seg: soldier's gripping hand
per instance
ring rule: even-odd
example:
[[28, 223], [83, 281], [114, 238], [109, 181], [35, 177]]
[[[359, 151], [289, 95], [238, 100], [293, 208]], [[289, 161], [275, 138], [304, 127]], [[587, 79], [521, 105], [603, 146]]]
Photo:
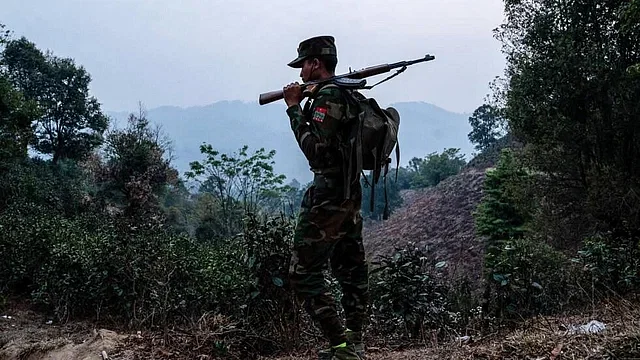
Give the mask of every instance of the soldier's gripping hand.
[[303, 98], [303, 94], [301, 86], [296, 82], [288, 85], [283, 88], [284, 99], [288, 107], [299, 104]]

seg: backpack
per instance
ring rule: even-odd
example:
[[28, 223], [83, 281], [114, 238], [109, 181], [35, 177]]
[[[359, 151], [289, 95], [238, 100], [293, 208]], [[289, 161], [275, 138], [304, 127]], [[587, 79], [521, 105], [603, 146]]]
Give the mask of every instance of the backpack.
[[396, 166], [396, 182], [400, 159], [400, 150], [398, 140], [398, 136], [400, 117], [396, 109], [392, 107], [381, 109], [375, 99], [366, 97], [356, 90], [346, 89], [347, 98], [349, 107], [350, 121], [349, 133], [347, 141], [348, 155], [346, 164], [348, 168], [344, 178], [352, 179], [352, 171], [364, 174], [364, 170], [370, 170], [371, 184], [365, 175], [364, 178], [367, 186], [371, 187], [370, 211], [374, 211], [375, 195], [375, 187], [382, 175], [384, 183], [385, 203], [383, 215], [384, 220], [388, 219], [390, 212], [388, 204], [388, 199], [386, 178], [391, 160], [391, 154], [395, 148]]

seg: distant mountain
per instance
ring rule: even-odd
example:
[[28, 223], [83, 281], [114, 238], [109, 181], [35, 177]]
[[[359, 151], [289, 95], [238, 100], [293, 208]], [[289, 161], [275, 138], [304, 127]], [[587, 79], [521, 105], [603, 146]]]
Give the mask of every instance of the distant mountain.
[[[221, 101], [209, 105], [184, 108], [169, 106], [164, 106], [147, 110], [147, 118], [154, 124], [160, 125], [165, 133], [173, 140], [175, 158], [174, 165], [182, 174], [189, 169], [188, 162], [203, 159], [199, 151], [199, 146], [204, 142], [211, 144], [217, 150], [227, 153], [235, 152], [244, 145], [248, 145], [251, 152], [262, 147], [268, 150], [275, 149], [276, 172], [287, 175], [288, 181], [295, 179], [304, 184], [312, 179], [306, 160], [300, 151], [290, 129], [284, 104], [273, 104], [261, 106], [256, 103], [249, 103], [238, 101]], [[460, 148], [469, 160], [473, 146], [469, 143], [467, 135], [471, 129], [468, 120], [469, 114], [461, 114], [450, 112], [431, 104], [422, 102], [403, 102], [390, 105], [399, 111], [401, 117], [399, 136], [401, 151], [401, 165], [406, 165], [412, 157], [423, 157], [432, 152], [439, 152], [448, 147]], [[129, 112], [107, 112], [108, 115], [113, 118], [118, 126], [124, 126]]]

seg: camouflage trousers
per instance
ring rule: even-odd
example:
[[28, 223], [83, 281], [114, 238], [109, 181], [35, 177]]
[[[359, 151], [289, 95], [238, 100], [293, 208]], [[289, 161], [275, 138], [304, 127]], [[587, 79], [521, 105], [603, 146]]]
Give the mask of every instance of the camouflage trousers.
[[306, 192], [301, 205], [300, 214], [294, 236], [294, 246], [290, 271], [290, 279], [298, 297], [302, 302], [304, 307], [332, 345], [337, 345], [346, 341], [345, 329], [339, 318], [336, 301], [327, 285], [323, 271], [328, 270], [329, 264], [332, 273], [341, 286], [343, 294], [341, 302], [346, 318], [346, 328], [356, 331], [361, 331], [366, 314], [366, 308], [368, 304], [368, 268], [366, 263], [362, 237], [362, 218], [360, 212], [360, 196], [353, 200], [329, 200], [318, 195], [313, 185]]

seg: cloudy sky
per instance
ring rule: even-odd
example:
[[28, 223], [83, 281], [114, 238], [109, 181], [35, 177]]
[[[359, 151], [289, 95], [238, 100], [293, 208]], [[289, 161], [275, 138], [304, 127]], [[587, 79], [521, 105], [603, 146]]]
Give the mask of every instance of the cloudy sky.
[[455, 112], [470, 112], [481, 104], [489, 89], [487, 84], [504, 70], [504, 57], [491, 31], [502, 22], [502, 0], [320, 0], [316, 1], [182, 0], [2, 0], [0, 19], [17, 36], [25, 36], [42, 49], [51, 49], [55, 55], [73, 58], [90, 72], [92, 79], [91, 90], [107, 111], [131, 111], [140, 100], [149, 108], [165, 105], [185, 106], [204, 105], [223, 100], [257, 101], [259, 93], [279, 89], [287, 83], [299, 80], [299, 72], [285, 65], [295, 57], [298, 43], [307, 37], [329, 34], [335, 36], [339, 54], [338, 73], [374, 65], [435, 55], [436, 61], [415, 65], [398, 77], [370, 91], [382, 104], [404, 101], [425, 101]]

